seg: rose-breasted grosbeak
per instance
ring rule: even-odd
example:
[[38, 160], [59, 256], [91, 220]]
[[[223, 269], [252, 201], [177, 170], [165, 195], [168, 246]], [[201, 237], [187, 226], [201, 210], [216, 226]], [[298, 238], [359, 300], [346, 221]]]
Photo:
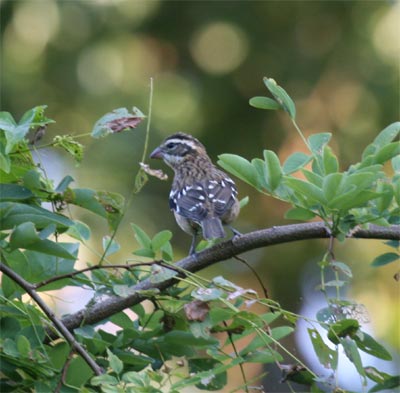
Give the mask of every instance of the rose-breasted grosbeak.
[[[228, 175], [214, 166], [207, 154], [204, 146], [195, 138], [190, 135], [179, 132], [166, 138], [163, 143], [152, 152], [150, 157], [161, 159], [174, 170], [174, 177], [169, 198], [169, 205], [179, 226], [186, 232], [193, 236], [190, 253], [195, 253], [196, 237], [201, 229], [204, 239], [224, 238], [226, 235], [222, 224], [228, 225], [236, 219], [240, 209], [237, 197], [238, 193], [234, 182]], [[234, 234], [240, 234], [236, 230], [230, 227]]]

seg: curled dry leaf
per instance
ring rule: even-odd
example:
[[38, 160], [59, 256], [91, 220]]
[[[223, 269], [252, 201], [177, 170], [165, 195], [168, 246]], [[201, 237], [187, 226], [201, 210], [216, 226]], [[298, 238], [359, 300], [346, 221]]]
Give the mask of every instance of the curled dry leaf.
[[128, 116], [130, 117], [123, 117], [114, 119], [105, 124], [113, 133], [117, 133], [122, 131], [126, 129], [132, 129], [136, 127], [143, 119], [143, 118], [132, 116]]
[[184, 305], [184, 311], [186, 316], [188, 320], [193, 321], [197, 321], [201, 322], [204, 321], [208, 313], [210, 308], [208, 304], [208, 303], [199, 300], [195, 300], [195, 301], [188, 303]]
[[165, 174], [162, 170], [156, 169], [151, 169], [148, 164], [146, 164], [142, 162], [140, 162], [140, 166], [144, 172], [151, 176], [155, 177], [161, 180], [167, 180], [168, 178], [167, 174]]
[[113, 134], [121, 132], [125, 130], [129, 130], [137, 127], [138, 124], [142, 122], [145, 117], [144, 115], [138, 108], [134, 107], [131, 114], [126, 108], [119, 108], [112, 111], [108, 113], [99, 119], [95, 124], [91, 133], [94, 138], [104, 137], [110, 134]]

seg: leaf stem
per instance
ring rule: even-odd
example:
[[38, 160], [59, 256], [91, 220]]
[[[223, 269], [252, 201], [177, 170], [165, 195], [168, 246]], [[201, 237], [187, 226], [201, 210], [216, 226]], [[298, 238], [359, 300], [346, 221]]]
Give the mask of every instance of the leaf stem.
[[146, 128], [146, 132], [144, 146], [141, 162], [145, 162], [145, 161], [147, 154], [148, 145], [150, 132], [150, 128], [152, 115], [153, 95], [153, 89], [154, 91], [153, 84], [153, 79], [154, 78], [150, 77], [150, 85], [149, 102], [147, 123]]

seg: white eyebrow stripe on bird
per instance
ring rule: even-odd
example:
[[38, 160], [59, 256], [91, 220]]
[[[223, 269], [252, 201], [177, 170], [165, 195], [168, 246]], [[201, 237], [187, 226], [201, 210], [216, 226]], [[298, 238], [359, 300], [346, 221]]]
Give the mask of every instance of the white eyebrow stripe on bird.
[[173, 138], [172, 139], [168, 139], [164, 142], [166, 142], [166, 144], [171, 143], [180, 144], [184, 144], [188, 146], [193, 149], [197, 148], [196, 147], [195, 143], [193, 141], [185, 139]]

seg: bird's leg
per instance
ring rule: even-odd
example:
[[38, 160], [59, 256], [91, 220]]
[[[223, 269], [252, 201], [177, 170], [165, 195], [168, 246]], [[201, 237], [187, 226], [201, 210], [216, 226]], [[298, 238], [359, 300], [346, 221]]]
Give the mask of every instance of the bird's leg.
[[194, 232], [193, 235], [190, 249], [189, 254], [190, 255], [192, 255], [196, 253], [196, 244], [197, 232]]
[[233, 233], [234, 235], [234, 237], [238, 237], [242, 235], [243, 234], [231, 226], [228, 226]]

